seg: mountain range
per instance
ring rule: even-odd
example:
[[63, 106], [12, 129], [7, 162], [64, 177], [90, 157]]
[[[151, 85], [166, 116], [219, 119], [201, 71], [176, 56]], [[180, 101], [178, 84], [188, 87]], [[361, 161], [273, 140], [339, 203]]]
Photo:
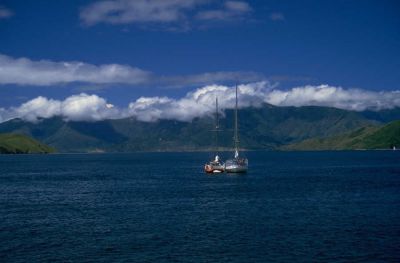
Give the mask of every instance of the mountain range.
[[309, 139], [296, 143], [286, 145], [280, 148], [287, 150], [348, 150], [367, 149], [365, 150], [374, 149], [386, 149], [400, 147], [400, 121], [393, 121], [381, 127], [379, 126], [373, 126], [363, 127], [347, 133], [325, 138], [319, 138]]
[[[40, 120], [34, 123], [18, 119], [13, 119], [0, 124], [0, 133], [17, 133], [27, 135], [55, 148], [60, 152], [122, 152], [145, 151], [182, 151], [209, 150], [214, 147], [213, 116], [200, 117], [188, 122], [172, 120], [159, 120], [155, 122], [145, 122], [130, 118], [92, 122], [80, 121], [66, 121], [59, 117]], [[298, 149], [300, 142], [311, 139], [324, 139], [365, 129], [372, 132], [391, 121], [400, 120], [400, 107], [391, 110], [358, 112], [326, 107], [309, 106], [301, 107], [278, 107], [265, 104], [261, 107], [256, 108], [252, 107], [240, 109], [239, 114], [240, 138], [240, 146], [246, 149]], [[232, 145], [233, 127], [233, 110], [225, 110], [219, 124], [223, 131], [219, 132], [219, 143], [222, 150], [230, 149]]]

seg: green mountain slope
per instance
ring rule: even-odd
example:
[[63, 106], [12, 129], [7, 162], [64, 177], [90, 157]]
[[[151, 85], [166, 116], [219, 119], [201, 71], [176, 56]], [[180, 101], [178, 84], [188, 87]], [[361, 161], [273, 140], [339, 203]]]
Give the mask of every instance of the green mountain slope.
[[301, 142], [283, 146], [282, 149], [287, 150], [343, 150], [366, 149], [391, 149], [393, 146], [400, 147], [400, 121], [395, 121], [380, 127], [376, 126], [364, 127], [351, 132], [336, 136], [327, 138], [309, 139]]
[[0, 153], [6, 153], [10, 154], [15, 153], [19, 154], [22, 153], [51, 153], [55, 151], [54, 149], [35, 140], [31, 138], [24, 135], [18, 134], [0, 134]]
[[[67, 122], [60, 118], [43, 119], [36, 123], [27, 122], [19, 119], [14, 119], [0, 124], [0, 133], [8, 133], [12, 132], [25, 134], [32, 137], [57, 149], [61, 152], [77, 152], [108, 151], [112, 152], [155, 151], [208, 150], [213, 147], [214, 135], [211, 131], [213, 127], [213, 116], [207, 116], [202, 118], [197, 118], [189, 122], [184, 122], [172, 120], [160, 120], [156, 122], [142, 122], [132, 118], [113, 120], [107, 120], [95, 122]], [[344, 133], [367, 126], [379, 125], [383, 122], [375, 120], [382, 116], [368, 113], [367, 117], [362, 113], [324, 107], [277, 107], [265, 104], [262, 108], [245, 108], [239, 110], [239, 124], [241, 147], [248, 149], [278, 149], [284, 145], [291, 144], [315, 137], [324, 138]], [[220, 120], [220, 125], [224, 131], [220, 133], [219, 140], [221, 148], [231, 149], [233, 133], [233, 110], [226, 110]], [[397, 112], [388, 112], [384, 115], [392, 118], [397, 116]]]

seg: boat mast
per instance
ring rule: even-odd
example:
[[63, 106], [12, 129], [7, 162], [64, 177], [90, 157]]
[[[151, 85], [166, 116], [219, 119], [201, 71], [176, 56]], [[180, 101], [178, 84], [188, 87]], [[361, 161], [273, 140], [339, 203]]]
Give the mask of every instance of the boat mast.
[[238, 90], [237, 85], [236, 83], [235, 96], [236, 94], [235, 107], [235, 112], [234, 135], [234, 141], [235, 153], [235, 157], [236, 159], [239, 155], [239, 145], [238, 128]]
[[215, 140], [216, 146], [216, 155], [218, 155], [219, 148], [218, 139], [219, 126], [219, 122], [218, 105], [218, 97], [216, 97], [216, 119], [215, 128], [216, 136], [215, 134], [216, 142]]

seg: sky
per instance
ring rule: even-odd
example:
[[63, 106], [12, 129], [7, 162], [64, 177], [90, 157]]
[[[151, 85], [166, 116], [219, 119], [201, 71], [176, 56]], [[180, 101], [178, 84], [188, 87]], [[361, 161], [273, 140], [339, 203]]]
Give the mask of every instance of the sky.
[[215, 96], [220, 96], [222, 108], [232, 108], [233, 90], [235, 83], [239, 84], [240, 106], [256, 106], [267, 103], [279, 106], [295, 106], [312, 105], [329, 106], [351, 110], [380, 109], [400, 107], [400, 2], [385, 0], [290, 1], [232, 0], [57, 0], [0, 0], [0, 122], [17, 117], [35, 121], [39, 118], [62, 116], [67, 120], [96, 120], [134, 116], [141, 120], [176, 119], [186, 121], [211, 112]]

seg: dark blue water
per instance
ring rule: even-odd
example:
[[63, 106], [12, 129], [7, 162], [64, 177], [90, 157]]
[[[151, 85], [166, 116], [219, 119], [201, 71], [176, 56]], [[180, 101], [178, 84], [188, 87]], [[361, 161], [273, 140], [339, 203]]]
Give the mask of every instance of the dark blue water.
[[250, 172], [246, 175], [205, 175], [201, 168], [209, 156], [205, 153], [180, 153], [41, 155], [0, 156], [0, 262], [92, 262], [317, 262], [400, 262], [400, 151], [361, 152], [249, 152]]

